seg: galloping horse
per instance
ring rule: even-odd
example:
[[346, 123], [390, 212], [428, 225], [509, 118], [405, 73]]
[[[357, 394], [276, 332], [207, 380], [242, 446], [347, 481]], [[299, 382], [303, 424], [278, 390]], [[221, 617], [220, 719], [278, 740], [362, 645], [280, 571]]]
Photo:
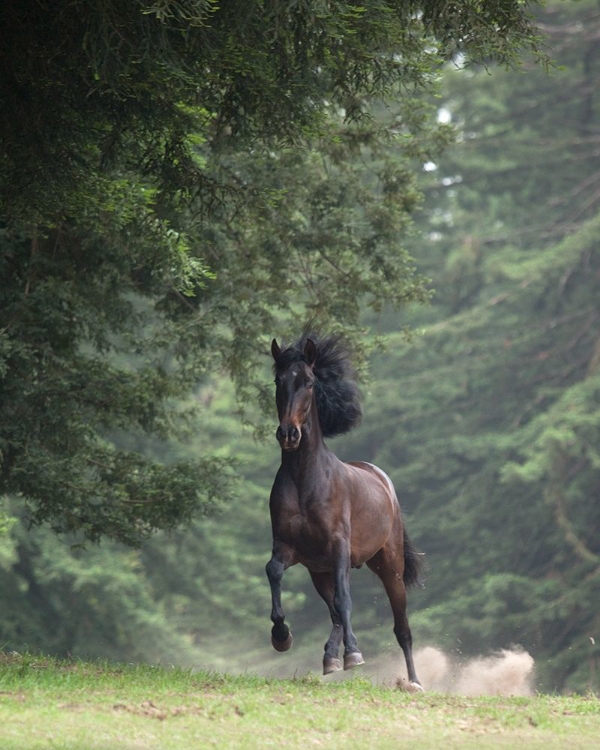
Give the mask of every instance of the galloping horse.
[[337, 337], [320, 338], [304, 334], [296, 344], [282, 350], [274, 339], [272, 343], [279, 424], [276, 435], [282, 450], [281, 463], [269, 498], [273, 535], [273, 554], [266, 568], [272, 595], [272, 644], [277, 651], [288, 651], [293, 641], [281, 604], [281, 583], [284, 571], [299, 562], [309, 570], [314, 586], [329, 608], [333, 627], [325, 646], [323, 674], [343, 669], [338, 654], [342, 639], [344, 644], [344, 670], [365, 663], [351, 626], [350, 569], [365, 564], [381, 578], [392, 607], [396, 637], [405, 657], [409, 680], [413, 689], [422, 689], [416, 674], [412, 653], [412, 638], [406, 614], [406, 587], [417, 583], [422, 559], [408, 539], [393, 484], [382, 470], [366, 462], [343, 463], [325, 445], [323, 438], [348, 432], [360, 421], [361, 409], [356, 377], [343, 342]]

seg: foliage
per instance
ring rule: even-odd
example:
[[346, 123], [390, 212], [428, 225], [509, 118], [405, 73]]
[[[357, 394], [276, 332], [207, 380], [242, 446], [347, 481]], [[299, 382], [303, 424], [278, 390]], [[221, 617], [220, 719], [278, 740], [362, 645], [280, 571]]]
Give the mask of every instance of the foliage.
[[195, 655], [189, 638], [175, 632], [167, 614], [156, 602], [153, 588], [145, 581], [139, 551], [117, 549], [111, 543], [90, 552], [71, 547], [46, 528], [30, 535], [24, 527], [17, 527], [16, 532], [2, 542], [2, 565], [0, 571], [4, 600], [7, 611], [2, 624], [3, 641], [22, 648], [28, 644], [45, 643], [49, 651], [63, 654], [104, 656], [108, 648], [115, 657], [132, 661], [151, 659], [157, 661], [167, 652], [180, 663], [193, 661]]
[[217, 3], [212, 0], [185, 0], [154, 4], [140, 0], [124, 6], [111, 0], [94, 3], [64, 0], [52, 7], [30, 0], [15, 8], [8, 6], [2, 9], [2, 27], [8, 31], [3, 49], [2, 111], [12, 113], [3, 123], [2, 201], [4, 215], [18, 217], [29, 226], [53, 224], [67, 216], [78, 217], [85, 209], [95, 212], [115, 198], [115, 176], [127, 182], [137, 175], [170, 190], [202, 190], [203, 172], [194, 155], [195, 135], [216, 144], [228, 137], [291, 139], [320, 128], [325, 98], [344, 109], [352, 120], [364, 115], [366, 98], [384, 95], [396, 83], [408, 89], [429, 83], [433, 58], [461, 49], [510, 63], [523, 47], [537, 47], [539, 39], [523, 4], [515, 0], [490, 0], [462, 3], [460, 9], [440, 0], [401, 2], [374, 0], [361, 6], [343, 1], [299, 4], [283, 0]]
[[[18, 502], [7, 506], [6, 513], [12, 519], [6, 533], [0, 537], [0, 584], [4, 593], [5, 616], [0, 619], [0, 641], [16, 650], [45, 648], [48, 652], [64, 656], [121, 659], [131, 662], [157, 662], [237, 671], [247, 664], [266, 665], [265, 645], [268, 641], [266, 598], [268, 594], [264, 569], [271, 542], [268, 512], [268, 483], [276, 469], [277, 451], [253, 440], [250, 428], [240, 428], [232, 386], [227, 381], [204, 387], [199, 395], [210, 406], [203, 416], [202, 429], [190, 436], [189, 454], [204, 454], [210, 450], [225, 463], [235, 454], [244, 479], [237, 496], [215, 517], [192, 519], [185, 529], [156, 533], [138, 549], [130, 549], [109, 540], [82, 548], [71, 535], [57, 535], [45, 528], [29, 528]], [[302, 608], [305, 593], [292, 586], [285, 603], [294, 615]], [[150, 458], [160, 454], [166, 446], [139, 445]]]
[[[394, 134], [408, 162], [447, 138], [433, 134], [411, 100], [434, 83], [439, 59], [459, 50], [511, 63], [523, 48], [538, 48], [538, 36], [521, 2], [506, 0], [463, 3], [460, 10], [444, 2], [305, 3], [192, 0], [165, 3], [64, 0], [51, 4], [32, 1], [1, 6], [0, 22], [4, 31], [0, 107], [5, 114], [0, 131], [0, 310], [0, 492], [24, 499], [31, 521], [94, 540], [106, 536], [133, 544], [159, 528], [171, 528], [231, 497], [228, 468], [209, 454], [182, 461], [151, 461], [123, 445], [185, 435], [175, 404], [213, 373], [231, 373], [241, 385], [261, 354], [261, 343], [283, 317], [282, 328], [311, 309], [356, 328], [360, 301], [369, 298], [375, 306], [424, 297], [423, 285], [400, 243], [416, 194], [407, 163], [388, 171], [385, 158], [376, 177], [346, 163], [347, 155], [382, 148], [382, 134]], [[370, 135], [367, 115], [376, 96], [411, 92], [399, 121]], [[239, 397], [254, 403], [257, 388], [250, 386]]]
[[576, 10], [551, 5], [541, 19], [554, 41], [559, 68], [550, 79], [531, 71], [527, 76], [500, 72], [448, 76], [441, 106], [459, 126], [462, 143], [441, 159], [429, 174], [424, 222], [428, 247], [421, 268], [430, 272], [438, 292], [431, 309], [411, 315], [412, 324], [426, 327], [425, 335], [407, 345], [397, 333], [390, 336], [389, 353], [374, 364], [374, 384], [361, 433], [348, 439], [346, 450], [365, 455], [390, 470], [409, 516], [409, 529], [429, 558], [430, 574], [412, 625], [418, 636], [468, 654], [519, 643], [537, 658], [540, 683], [549, 689], [597, 689], [597, 647], [600, 618], [597, 597], [600, 551], [598, 494], [600, 426], [598, 281], [600, 277], [598, 197], [593, 186], [599, 177], [592, 158], [598, 125], [595, 96], [588, 84], [596, 69], [596, 4], [579, 4]]
[[[303, 569], [285, 573], [286, 606], [297, 641], [284, 663], [268, 644], [268, 590], [263, 570], [270, 541], [266, 496], [278, 462], [276, 447], [256, 445], [242, 423], [273, 398], [266, 341], [296, 335], [310, 312], [326, 330], [351, 332], [360, 358], [366, 325], [388, 335], [387, 352], [374, 357], [362, 428], [332, 447], [344, 458], [374, 460], [397, 484], [411, 537], [427, 554], [430, 570], [425, 590], [410, 593], [411, 622], [417, 646], [432, 641], [467, 656], [519, 642], [536, 657], [540, 687], [558, 691], [597, 689], [599, 513], [598, 176], [594, 158], [597, 138], [597, 17], [594, 3], [552, 4], [538, 16], [559, 64], [549, 77], [526, 62], [524, 71], [491, 70], [491, 58], [524, 42], [525, 25], [480, 35], [481, 8], [525, 11], [518, 3], [406, 4], [390, 24], [380, 24], [396, 3], [373, 3], [373, 23], [364, 25], [366, 11], [339, 3], [309, 17], [308, 4], [286, 16], [288, 4], [270, 3], [279, 27], [265, 24], [264, 4], [221, 7], [196, 3], [198, 26], [180, 14], [186, 3], [161, 6], [116, 25], [112, 3], [96, 4], [87, 18], [95, 53], [80, 52], [75, 26], [81, 4], [65, 2], [45, 35], [38, 32], [43, 3], [10, 17], [22, 39], [37, 36], [18, 84], [26, 91], [26, 71], [35, 70], [35, 85], [18, 106], [19, 86], [7, 94], [24, 127], [3, 132], [0, 365], [2, 490], [11, 493], [0, 548], [0, 573], [6, 604], [0, 632], [11, 648], [27, 644], [60, 653], [292, 672], [318, 667], [329, 618]], [[354, 624], [365, 652], [400, 660], [380, 584], [365, 570], [353, 574]], [[445, 71], [439, 115], [453, 124], [432, 122], [430, 95], [442, 58], [452, 53], [460, 36], [489, 66]], [[70, 545], [81, 537], [28, 529], [31, 522], [95, 539], [105, 535], [131, 544], [162, 528], [140, 551], [111, 543], [86, 550]], [[397, 314], [396, 306], [428, 299], [434, 286], [433, 304]], [[406, 323], [426, 332], [410, 341], [399, 331]], [[310, 55], [299, 61], [304, 42], [315, 29]], [[412, 222], [424, 191], [426, 198], [415, 233]], [[233, 498], [233, 458], [242, 477]], [[202, 518], [226, 502], [228, 509], [219, 518]], [[402, 27], [402, 11], [424, 9]], [[74, 32], [62, 41], [54, 22]], [[240, 54], [250, 38], [257, 55]], [[50, 78], [34, 66], [54, 64]], [[458, 144], [443, 154], [456, 129]], [[236, 380], [238, 402], [225, 380]], [[393, 101], [374, 100], [386, 88]], [[189, 530], [166, 532], [185, 521]]]

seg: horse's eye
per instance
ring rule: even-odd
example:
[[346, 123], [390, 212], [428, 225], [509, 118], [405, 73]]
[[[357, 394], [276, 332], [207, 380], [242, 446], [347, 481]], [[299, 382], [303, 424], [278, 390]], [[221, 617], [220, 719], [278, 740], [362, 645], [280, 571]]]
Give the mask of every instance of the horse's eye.
[[310, 390], [313, 389], [314, 385], [314, 381], [308, 381], [306, 384], [306, 388]]

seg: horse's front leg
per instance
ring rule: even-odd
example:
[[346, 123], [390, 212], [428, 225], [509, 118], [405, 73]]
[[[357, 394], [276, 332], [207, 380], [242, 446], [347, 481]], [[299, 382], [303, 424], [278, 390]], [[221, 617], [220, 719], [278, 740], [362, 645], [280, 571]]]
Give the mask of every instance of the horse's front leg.
[[338, 547], [336, 557], [335, 580], [334, 607], [341, 621], [343, 629], [344, 655], [344, 669], [347, 670], [365, 663], [363, 657], [358, 647], [356, 638], [353, 632], [351, 624], [351, 615], [352, 605], [350, 593], [350, 551], [348, 542], [341, 542]]
[[289, 627], [284, 623], [285, 615], [281, 603], [281, 583], [285, 569], [289, 566], [289, 555], [282, 549], [274, 546], [272, 557], [266, 566], [266, 572], [270, 584], [272, 600], [272, 606], [271, 619], [273, 623], [271, 634], [271, 641], [273, 646], [277, 651], [282, 652], [287, 651], [292, 645], [293, 641], [293, 637]]
[[343, 629], [340, 616], [334, 606], [335, 584], [333, 575], [329, 572], [319, 572], [309, 571], [314, 585], [317, 591], [327, 604], [330, 614], [333, 626], [330, 636], [325, 645], [325, 650], [323, 660], [323, 674], [326, 675], [342, 669], [342, 664], [338, 656], [339, 649], [343, 636]]

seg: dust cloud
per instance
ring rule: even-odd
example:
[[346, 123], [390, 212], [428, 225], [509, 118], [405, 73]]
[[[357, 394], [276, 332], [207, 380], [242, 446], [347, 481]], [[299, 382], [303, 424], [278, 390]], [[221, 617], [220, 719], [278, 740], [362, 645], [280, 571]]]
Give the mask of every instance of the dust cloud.
[[[524, 650], [517, 648], [501, 650], [488, 656], [475, 657], [465, 661], [451, 658], [439, 649], [432, 647], [426, 647], [415, 652], [414, 656], [417, 673], [425, 690], [468, 696], [526, 696], [533, 695], [534, 660], [530, 654]], [[380, 682], [388, 683], [395, 679], [389, 668], [379, 667], [373, 676]], [[407, 686], [406, 677], [395, 676], [399, 687]]]
[[[449, 654], [436, 647], [428, 646], [414, 651], [414, 658], [417, 674], [425, 691], [468, 696], [531, 696], [535, 694], [534, 679], [534, 659], [528, 652], [519, 647], [499, 650], [486, 655], [471, 657]], [[376, 684], [388, 687], [410, 690], [402, 653], [396, 644], [390, 644], [385, 656], [373, 659], [366, 653], [366, 664], [356, 669], [336, 672], [326, 676], [321, 676], [320, 667], [320, 652], [313, 652], [311, 657], [296, 652], [291, 659], [281, 659], [281, 654], [260, 651], [260, 657], [254, 659], [241, 669], [242, 673], [254, 672], [265, 676], [285, 679], [311, 674], [320, 677], [325, 683], [340, 682], [358, 677], [366, 678]]]

